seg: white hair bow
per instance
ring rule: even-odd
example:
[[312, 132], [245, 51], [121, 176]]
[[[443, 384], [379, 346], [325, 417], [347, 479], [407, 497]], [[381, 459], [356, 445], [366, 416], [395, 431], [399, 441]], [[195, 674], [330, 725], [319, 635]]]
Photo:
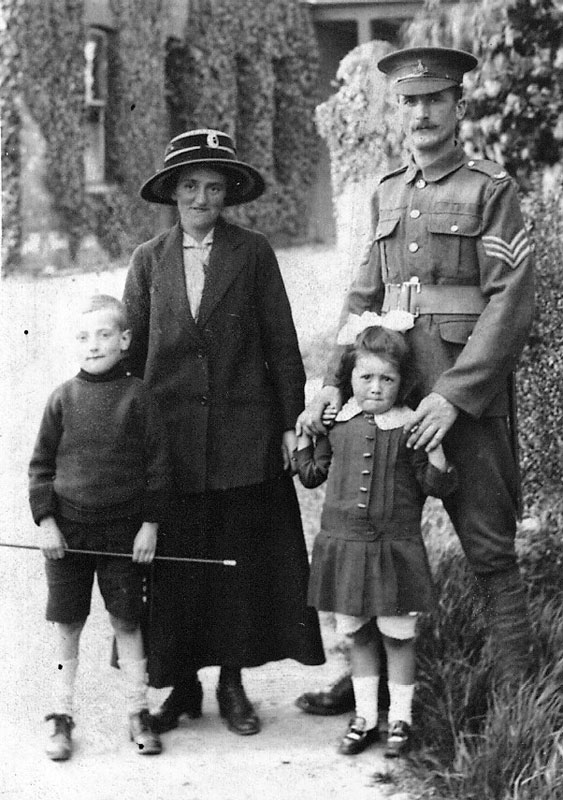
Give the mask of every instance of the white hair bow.
[[394, 309], [381, 316], [374, 312], [365, 311], [360, 315], [354, 314], [350, 314], [347, 321], [338, 333], [337, 340], [337, 344], [342, 345], [346, 345], [353, 344], [360, 333], [367, 328], [372, 326], [385, 328], [392, 331], [404, 332], [414, 327], [415, 317], [409, 312], [398, 309]]

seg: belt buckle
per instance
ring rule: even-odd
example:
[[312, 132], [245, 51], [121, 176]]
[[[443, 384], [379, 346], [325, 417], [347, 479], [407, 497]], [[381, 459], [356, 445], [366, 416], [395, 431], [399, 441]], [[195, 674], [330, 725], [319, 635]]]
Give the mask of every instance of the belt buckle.
[[410, 280], [399, 284], [399, 290], [397, 303], [397, 307], [399, 310], [406, 311], [413, 315], [416, 319], [420, 314], [420, 307], [416, 303], [415, 295], [420, 294], [421, 286], [418, 276], [413, 276]]

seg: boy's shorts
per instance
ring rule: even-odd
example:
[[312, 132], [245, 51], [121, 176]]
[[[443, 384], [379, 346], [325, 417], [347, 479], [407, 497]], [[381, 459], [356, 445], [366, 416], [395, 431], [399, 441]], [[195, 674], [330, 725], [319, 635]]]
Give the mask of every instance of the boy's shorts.
[[379, 616], [372, 619], [365, 617], [355, 617], [339, 613], [335, 613], [336, 630], [340, 636], [352, 636], [357, 633], [363, 628], [373, 623], [374, 620], [380, 632], [389, 638], [400, 640], [406, 640], [414, 638], [416, 630], [417, 612], [413, 612], [408, 614], [399, 616]]
[[[132, 558], [76, 554], [67, 552], [62, 559], [46, 559], [46, 569], [48, 592], [46, 619], [53, 622], [69, 624], [85, 620], [89, 614], [94, 574], [97, 574], [98, 585], [107, 610], [113, 617], [128, 622], [135, 623], [140, 621], [143, 608], [144, 586], [146, 566], [133, 562]], [[57, 522], [69, 548], [131, 553], [135, 537], [141, 525], [139, 519], [128, 518], [97, 523], [74, 522], [58, 517]]]

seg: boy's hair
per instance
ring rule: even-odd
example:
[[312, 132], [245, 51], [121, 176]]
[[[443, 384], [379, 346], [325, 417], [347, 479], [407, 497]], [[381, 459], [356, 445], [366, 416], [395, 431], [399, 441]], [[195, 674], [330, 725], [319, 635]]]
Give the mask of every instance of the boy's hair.
[[80, 313], [83, 314], [101, 310], [108, 310], [112, 311], [120, 331], [124, 331], [128, 329], [128, 320], [126, 306], [119, 300], [112, 296], [104, 294], [94, 294], [86, 300], [80, 310]]
[[336, 373], [336, 385], [342, 393], [342, 399], [345, 403], [352, 395], [351, 375], [359, 356], [363, 354], [376, 355], [392, 364], [398, 371], [400, 375], [400, 385], [397, 400], [399, 404], [404, 404], [417, 386], [418, 380], [411, 349], [402, 333], [377, 326], [370, 326], [362, 331], [357, 337], [355, 343], [346, 347]]

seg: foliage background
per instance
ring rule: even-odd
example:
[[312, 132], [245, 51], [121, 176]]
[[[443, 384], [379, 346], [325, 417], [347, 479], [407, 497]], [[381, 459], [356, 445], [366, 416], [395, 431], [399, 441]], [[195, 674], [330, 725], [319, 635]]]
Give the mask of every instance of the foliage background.
[[112, 260], [129, 252], [132, 246], [154, 234], [162, 219], [137, 195], [142, 182], [161, 166], [164, 147], [170, 136], [189, 127], [219, 127], [237, 137], [239, 156], [253, 163], [264, 175], [269, 188], [263, 200], [232, 212], [234, 218], [279, 239], [306, 236], [308, 191], [313, 179], [317, 148], [313, 116], [317, 101], [317, 46], [307, 8], [296, 0], [256, 3], [251, 0], [189, 0], [189, 11], [183, 39], [165, 39], [168, 0], [144, 0], [141, 14], [135, 0], [109, 0], [116, 28], [108, 33], [108, 100], [106, 114], [106, 171], [109, 191], [94, 194], [86, 191], [84, 176], [85, 122], [84, 87], [84, 0], [3, 0], [5, 21], [1, 51], [2, 71], [1, 92], [4, 145], [2, 153], [4, 182], [3, 227], [3, 264], [5, 273], [17, 267], [22, 239], [21, 201], [20, 104], [24, 103], [46, 141], [46, 181], [61, 232], [68, 237], [71, 257], [75, 257], [82, 239], [93, 232]]
[[280, 240], [305, 236], [307, 222], [306, 205], [317, 159], [317, 135], [314, 124], [314, 109], [318, 102], [318, 55], [313, 27], [306, 7], [294, 0], [260, 3], [249, 0], [192, 0], [183, 44], [173, 45], [168, 54], [168, 96], [173, 124], [172, 135], [189, 128], [219, 127], [235, 138], [239, 158], [250, 162], [264, 174], [267, 192], [258, 202], [247, 204], [230, 212], [231, 217], [245, 225], [254, 226]]

